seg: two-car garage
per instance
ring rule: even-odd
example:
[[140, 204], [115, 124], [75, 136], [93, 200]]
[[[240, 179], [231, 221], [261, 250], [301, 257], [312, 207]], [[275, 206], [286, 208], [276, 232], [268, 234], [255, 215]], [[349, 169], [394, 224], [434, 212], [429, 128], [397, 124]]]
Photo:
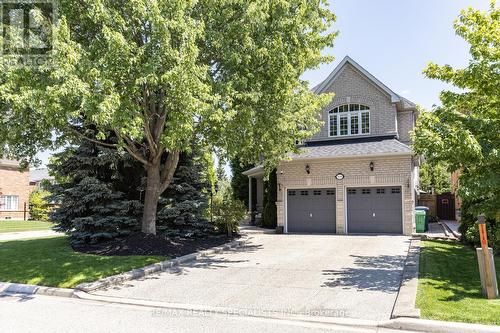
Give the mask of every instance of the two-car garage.
[[[347, 233], [384, 233], [403, 234], [401, 186], [385, 186], [383, 187], [352, 187], [346, 189], [345, 216], [347, 220]], [[287, 232], [318, 233], [336, 233], [336, 190], [332, 188], [318, 188], [316, 189], [289, 189], [287, 193], [286, 214]], [[337, 204], [345, 204], [342, 200]]]

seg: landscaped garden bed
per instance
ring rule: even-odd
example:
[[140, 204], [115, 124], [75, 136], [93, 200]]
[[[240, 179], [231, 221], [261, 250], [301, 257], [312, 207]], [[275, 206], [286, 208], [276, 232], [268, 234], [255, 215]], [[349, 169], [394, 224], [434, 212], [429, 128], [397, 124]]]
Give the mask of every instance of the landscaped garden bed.
[[[500, 299], [488, 300], [482, 295], [481, 286], [476, 254], [473, 248], [459, 243], [443, 241], [423, 241], [420, 259], [420, 271], [417, 301], [417, 306], [421, 311], [422, 318], [449, 321], [500, 325]], [[500, 277], [500, 257], [496, 256], [495, 260], [497, 273], [497, 278]]]
[[234, 239], [221, 235], [208, 235], [204, 237], [194, 238], [172, 237], [168, 237], [164, 235], [155, 235], [139, 233], [135, 233], [128, 237], [114, 240], [93, 245], [84, 245], [74, 246], [75, 250], [82, 252], [93, 254], [109, 256], [140, 255], [162, 255], [172, 258], [181, 256], [224, 244]]

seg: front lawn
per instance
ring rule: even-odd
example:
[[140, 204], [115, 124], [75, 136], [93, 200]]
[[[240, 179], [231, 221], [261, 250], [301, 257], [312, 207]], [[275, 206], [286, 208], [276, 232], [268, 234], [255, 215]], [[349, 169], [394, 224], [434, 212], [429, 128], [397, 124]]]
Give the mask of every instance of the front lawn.
[[27, 231], [50, 230], [53, 224], [49, 222], [35, 221], [24, 221], [0, 220], [0, 233], [17, 232]]
[[[460, 244], [443, 241], [423, 241], [420, 259], [420, 273], [416, 306], [421, 310], [422, 318], [438, 320], [496, 325], [500, 325], [500, 299], [488, 300], [482, 296], [480, 279], [475, 249]], [[500, 274], [500, 257], [496, 256], [495, 261], [498, 278]]]
[[0, 282], [13, 282], [58, 287], [72, 288], [83, 282], [88, 282], [161, 261], [166, 259], [162, 256], [103, 256], [80, 253], [73, 251], [68, 242], [66, 237], [46, 238], [0, 242]]

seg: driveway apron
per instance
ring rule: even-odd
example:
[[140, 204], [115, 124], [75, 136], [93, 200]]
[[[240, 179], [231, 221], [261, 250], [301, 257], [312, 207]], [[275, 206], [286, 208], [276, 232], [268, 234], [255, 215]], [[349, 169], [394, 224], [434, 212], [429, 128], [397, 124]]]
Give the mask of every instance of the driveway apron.
[[101, 290], [95, 291], [94, 294], [186, 304], [222, 307], [241, 310], [250, 314], [295, 314], [358, 318], [373, 320], [389, 319], [400, 285], [404, 263], [409, 245], [409, 238], [404, 236], [374, 235], [283, 235], [255, 234], [244, 247], [186, 263], [175, 269]]

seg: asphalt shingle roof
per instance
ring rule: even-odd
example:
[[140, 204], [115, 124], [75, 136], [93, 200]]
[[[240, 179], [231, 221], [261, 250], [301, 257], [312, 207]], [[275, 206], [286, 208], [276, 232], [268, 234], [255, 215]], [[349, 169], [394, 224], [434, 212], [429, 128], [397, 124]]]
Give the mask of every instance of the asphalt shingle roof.
[[30, 182], [39, 182], [43, 180], [52, 180], [53, 178], [54, 177], [50, 176], [47, 168], [40, 168], [42, 169], [38, 169], [30, 170]]
[[395, 139], [383, 139], [385, 140], [362, 142], [345, 142], [347, 143], [334, 142], [327, 144], [323, 143], [318, 145], [310, 144], [306, 147], [300, 148], [300, 154], [292, 154], [289, 156], [293, 159], [308, 159], [334, 157], [351, 157], [376, 155], [407, 154], [412, 154], [411, 148], [408, 146]]

